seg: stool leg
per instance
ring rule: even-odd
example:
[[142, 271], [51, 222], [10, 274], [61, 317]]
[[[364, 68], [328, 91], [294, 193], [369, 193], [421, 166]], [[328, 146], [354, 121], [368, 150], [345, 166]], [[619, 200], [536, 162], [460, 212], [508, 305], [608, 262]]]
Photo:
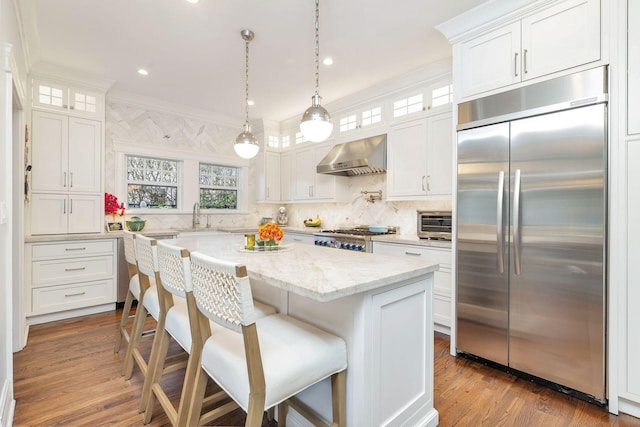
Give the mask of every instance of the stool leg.
[[124, 331], [126, 327], [127, 322], [129, 318], [134, 297], [130, 290], [127, 293], [120, 323], [116, 338], [114, 349], [114, 353], [118, 353], [121, 347], [121, 343], [124, 335]]
[[332, 394], [333, 420], [333, 425], [336, 425], [340, 427], [346, 426], [346, 371], [344, 370], [331, 376]]
[[144, 323], [146, 319], [147, 312], [143, 304], [139, 303], [136, 311], [132, 333], [128, 346], [122, 373], [127, 380], [130, 379], [133, 371], [134, 360], [133, 355], [134, 350], [138, 348], [144, 328]]

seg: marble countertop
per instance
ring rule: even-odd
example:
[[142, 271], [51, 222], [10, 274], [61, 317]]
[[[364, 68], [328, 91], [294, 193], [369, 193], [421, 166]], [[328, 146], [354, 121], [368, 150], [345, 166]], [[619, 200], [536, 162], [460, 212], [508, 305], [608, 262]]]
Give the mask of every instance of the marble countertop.
[[[59, 241], [97, 240], [102, 239], [113, 239], [122, 237], [124, 233], [120, 231], [114, 231], [116, 232], [102, 233], [65, 234], [59, 235], [47, 235], [25, 236], [25, 243], [41, 243]], [[180, 233], [176, 230], [145, 230], [139, 233], [152, 237], [176, 236]]]
[[198, 251], [214, 257], [246, 265], [250, 279], [266, 282], [272, 286], [322, 302], [328, 301], [380, 288], [409, 279], [416, 278], [431, 273], [439, 268], [438, 264], [420, 260], [400, 258], [389, 256], [338, 250], [297, 243], [290, 243], [283, 245], [282, 250], [266, 252], [252, 252], [244, 250], [244, 237], [239, 235], [215, 235], [207, 236], [179, 237], [169, 243], [194, 251]]

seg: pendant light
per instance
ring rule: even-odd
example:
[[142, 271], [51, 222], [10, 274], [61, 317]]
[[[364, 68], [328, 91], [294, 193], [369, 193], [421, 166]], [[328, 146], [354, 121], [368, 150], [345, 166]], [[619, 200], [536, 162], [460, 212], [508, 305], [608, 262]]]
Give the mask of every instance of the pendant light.
[[254, 32], [250, 30], [242, 30], [241, 35], [245, 43], [245, 117], [245, 122], [243, 132], [238, 135], [235, 141], [234, 148], [237, 155], [243, 158], [248, 159], [255, 157], [259, 150], [259, 145], [257, 140], [251, 131], [248, 114], [249, 100], [249, 43], [254, 37]]
[[312, 105], [304, 113], [301, 120], [300, 129], [304, 137], [313, 142], [320, 142], [326, 140], [331, 134], [333, 127], [331, 118], [327, 110], [320, 105], [321, 99], [319, 92], [319, 0], [315, 0], [315, 93], [312, 99]]

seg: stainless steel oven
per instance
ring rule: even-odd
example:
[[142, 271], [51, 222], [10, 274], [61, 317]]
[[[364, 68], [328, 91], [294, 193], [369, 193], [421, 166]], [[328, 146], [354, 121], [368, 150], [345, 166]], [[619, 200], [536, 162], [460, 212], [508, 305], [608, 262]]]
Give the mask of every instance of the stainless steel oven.
[[417, 213], [417, 234], [420, 239], [439, 240], [446, 240], [450, 241], [452, 237], [452, 215], [451, 211], [433, 211], [419, 210]]

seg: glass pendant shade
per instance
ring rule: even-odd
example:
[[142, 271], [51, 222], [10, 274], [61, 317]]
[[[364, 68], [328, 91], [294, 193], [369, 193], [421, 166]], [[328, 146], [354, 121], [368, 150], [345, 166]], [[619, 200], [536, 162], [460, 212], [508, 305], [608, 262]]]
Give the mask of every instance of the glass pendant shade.
[[321, 96], [315, 94], [312, 98], [312, 106], [310, 107], [304, 112], [300, 126], [300, 129], [305, 138], [313, 142], [321, 142], [327, 139], [331, 135], [333, 128], [333, 124], [330, 115], [326, 109], [320, 105]]
[[249, 123], [245, 123], [243, 132], [238, 135], [234, 145], [234, 149], [237, 155], [245, 159], [250, 159], [256, 156], [259, 150], [259, 145], [257, 140], [251, 131]]

